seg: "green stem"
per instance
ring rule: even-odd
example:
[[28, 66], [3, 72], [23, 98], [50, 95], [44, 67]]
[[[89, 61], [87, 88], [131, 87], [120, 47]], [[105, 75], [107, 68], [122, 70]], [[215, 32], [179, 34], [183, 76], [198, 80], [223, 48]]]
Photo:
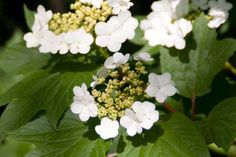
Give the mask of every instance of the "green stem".
[[118, 145], [121, 137], [121, 133], [120, 133], [116, 136], [118, 137], [115, 137], [112, 141], [112, 142], [108, 155], [108, 157], [115, 157], [117, 152]]
[[220, 155], [227, 155], [227, 153], [221, 148], [217, 147], [217, 145], [215, 144], [210, 144], [209, 146], [208, 144], [208, 149], [211, 151], [216, 153]]
[[108, 58], [109, 56], [108, 52], [103, 48], [99, 47], [98, 48], [98, 49], [102, 56], [105, 56], [103, 57]]
[[175, 108], [174, 108], [169, 104], [166, 102], [164, 103], [163, 104], [164, 108], [169, 111], [169, 112], [174, 113], [176, 112]]

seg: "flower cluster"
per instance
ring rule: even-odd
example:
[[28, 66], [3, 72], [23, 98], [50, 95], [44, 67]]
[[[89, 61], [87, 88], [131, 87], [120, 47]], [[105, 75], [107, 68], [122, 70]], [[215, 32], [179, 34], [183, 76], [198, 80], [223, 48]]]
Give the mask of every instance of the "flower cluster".
[[126, 129], [129, 136], [133, 136], [142, 133], [143, 128], [147, 130], [151, 128], [155, 122], [157, 122], [159, 118], [159, 113], [156, 109], [156, 106], [150, 101], [153, 96], [159, 103], [163, 103], [168, 96], [173, 96], [177, 91], [169, 73], [166, 73], [159, 75], [153, 73], [149, 74], [146, 70], [144, 62], [151, 61], [153, 60], [149, 54], [144, 52], [137, 54], [131, 62], [129, 62], [130, 54], [123, 55], [122, 53], [116, 52], [115, 54], [107, 59], [104, 64], [104, 68], [98, 72], [97, 76], [94, 77], [94, 82], [91, 83], [91, 88], [88, 89], [83, 83], [82, 87], [75, 87], [74, 90], [75, 97], [71, 107], [72, 112], [79, 115], [80, 119], [83, 121], [88, 120], [89, 117], [97, 117], [101, 119], [101, 123], [95, 127], [96, 132], [104, 139], [115, 138], [118, 134], [118, 132], [120, 125]]
[[28, 48], [39, 47], [39, 51], [42, 53], [56, 53], [65, 54], [69, 52], [73, 54], [87, 54], [90, 50], [91, 45], [96, 41], [96, 45], [103, 47], [107, 47], [110, 51], [115, 52], [120, 50], [122, 44], [128, 39], [132, 39], [136, 33], [134, 32], [138, 25], [138, 21], [132, 17], [130, 12], [128, 9], [134, 4], [127, 0], [118, 0], [114, 1], [106, 0], [77, 0], [75, 3], [71, 4], [71, 11], [67, 13], [62, 14], [58, 13], [53, 14], [52, 11], [46, 11], [42, 5], [38, 6], [37, 12], [35, 15], [34, 23], [32, 28], [32, 32], [25, 34], [24, 39]]
[[210, 20], [207, 27], [213, 28], [217, 28], [221, 25], [227, 20], [228, 16], [228, 11], [232, 8], [232, 4], [228, 3], [224, 0], [191, 0], [191, 2], [188, 0], [161, 0], [153, 3], [151, 7], [152, 11], [147, 17], [147, 18], [142, 21], [140, 27], [145, 31], [144, 37], [148, 42], [150, 46], [154, 46], [159, 45], [169, 47], [174, 47], [177, 49], [184, 49], [186, 45], [184, 37], [192, 31], [192, 21], [189, 20], [195, 20], [187, 16], [195, 12], [199, 13], [198, 12], [198, 8], [206, 12], [207, 9], [210, 8], [208, 14]]
[[227, 3], [225, 0], [221, 0], [215, 1], [212, 0], [210, 1], [209, 2], [210, 11], [209, 9], [209, 15], [211, 18], [210, 22], [208, 23], [208, 27], [213, 28], [217, 28], [224, 23], [227, 19], [229, 15], [228, 11], [232, 8], [232, 4], [231, 3]]
[[153, 46], [160, 45], [170, 47], [175, 47], [178, 49], [184, 49], [186, 44], [184, 38], [188, 33], [192, 31], [192, 26], [191, 22], [183, 18], [187, 13], [188, 11], [188, 0], [180, 0], [176, 1], [172, 0], [162, 0], [160, 1], [154, 2], [151, 7], [153, 11], [148, 15], [146, 19], [141, 22], [141, 27], [145, 32], [144, 38], [148, 41], [149, 45]]
[[227, 2], [225, 1], [227, 0], [209, 0], [211, 1], [205, 0], [192, 0], [193, 11], [199, 8], [204, 11], [208, 11], [206, 10], [209, 9], [208, 14], [210, 20], [208, 24], [208, 27], [214, 29], [219, 27], [226, 22], [227, 19], [229, 15], [229, 10], [232, 9], [232, 4]]

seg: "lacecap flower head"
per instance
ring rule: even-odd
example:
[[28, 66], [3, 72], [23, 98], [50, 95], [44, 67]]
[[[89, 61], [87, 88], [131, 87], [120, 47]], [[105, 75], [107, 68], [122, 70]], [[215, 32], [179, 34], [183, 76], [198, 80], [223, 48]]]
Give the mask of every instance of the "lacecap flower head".
[[[156, 45], [164, 46], [169, 48], [174, 47], [180, 50], [185, 49], [186, 45], [185, 37], [192, 31], [192, 22], [196, 17], [200, 15], [199, 10], [206, 14], [209, 13], [205, 17], [209, 19], [208, 28], [217, 28], [223, 24], [227, 19], [229, 15], [228, 11], [232, 8], [232, 4], [229, 3], [224, 0], [190, 0], [160, 0], [153, 2], [151, 7], [152, 11], [147, 17], [146, 19], [142, 20], [140, 26], [144, 33], [144, 37], [148, 42], [149, 46], [158, 46]], [[209, 8], [209, 11], [206, 10]]]
[[71, 11], [67, 13], [52, 13], [52, 11], [46, 11], [44, 7], [41, 5], [38, 6], [37, 12], [35, 15], [34, 23], [32, 27], [32, 32], [25, 34], [24, 39], [28, 48], [39, 47], [39, 51], [42, 53], [56, 53], [65, 54], [69, 52], [73, 54], [87, 54], [90, 50], [91, 45], [94, 43], [98, 46], [103, 47], [107, 47], [110, 51], [115, 52], [120, 50], [122, 44], [128, 39], [132, 39], [134, 36], [134, 31], [138, 25], [138, 21], [133, 17], [128, 9], [134, 4], [128, 0], [118, 0], [114, 1], [104, 0], [78, 0], [70, 6]]
[[[159, 121], [159, 113], [156, 109], [156, 105], [151, 101], [154, 96], [158, 102], [163, 103], [168, 96], [173, 96], [177, 91], [171, 78], [170, 74], [166, 73], [162, 75], [157, 75], [153, 73], [149, 74], [148, 73], [145, 67], [145, 62], [152, 60], [151, 56], [145, 52], [140, 53], [136, 55], [134, 60], [130, 61], [130, 54], [123, 55], [121, 52], [117, 52], [105, 61], [104, 68], [98, 72], [97, 76], [94, 76], [94, 81], [89, 89], [83, 84], [82, 87], [75, 87], [74, 90], [75, 97], [71, 107], [72, 112], [79, 115], [81, 121], [89, 120], [88, 118], [97, 116], [101, 120], [100, 124], [94, 126], [96, 132], [104, 139], [108, 139], [116, 137], [119, 132], [119, 127], [122, 127], [126, 129], [129, 136], [133, 136], [142, 133], [142, 131], [151, 129], [155, 122]], [[81, 94], [78, 93], [80, 90]]]

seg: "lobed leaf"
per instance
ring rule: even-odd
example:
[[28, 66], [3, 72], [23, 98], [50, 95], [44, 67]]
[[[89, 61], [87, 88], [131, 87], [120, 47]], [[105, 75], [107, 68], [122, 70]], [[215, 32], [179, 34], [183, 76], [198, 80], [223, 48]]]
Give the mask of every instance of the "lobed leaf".
[[127, 157], [131, 156], [140, 157], [180, 157], [210, 157], [208, 150], [202, 135], [200, 133], [195, 127], [194, 123], [181, 114], [177, 113], [173, 114], [169, 120], [160, 122], [159, 125], [155, 126], [151, 130], [145, 133], [144, 139], [140, 137], [130, 138], [131, 141], [127, 140], [126, 146], [123, 153], [119, 154], [119, 157]]
[[95, 132], [92, 132], [95, 130], [89, 130], [87, 126], [80, 122], [77, 115], [73, 115], [72, 113], [68, 112], [62, 120], [58, 128], [58, 132], [52, 129], [46, 117], [40, 118], [22, 127], [15, 131], [10, 134], [11, 137], [17, 140], [34, 143], [37, 147], [25, 156], [28, 157], [50, 157], [54, 156], [63, 157], [69, 157], [67, 156], [74, 157], [104, 157], [109, 148], [109, 142], [105, 142], [102, 140], [97, 138], [97, 136], [94, 136]]
[[46, 114], [51, 125], [56, 129], [59, 120], [63, 114], [67, 109], [73, 100], [73, 86], [80, 85], [84, 82], [88, 84], [92, 81], [92, 75], [96, 72], [79, 72], [75, 73], [71, 72], [65, 73], [56, 73], [50, 74], [46, 72], [38, 72], [31, 75], [25, 79], [14, 86], [4, 94], [0, 98], [0, 104], [9, 103], [6, 109], [3, 113], [0, 119], [0, 134], [3, 134], [7, 131], [16, 129], [29, 121], [37, 115], [41, 111], [46, 111]]
[[170, 72], [172, 75], [177, 88], [182, 96], [188, 97], [192, 97], [192, 95], [201, 96], [207, 94], [210, 90], [212, 82], [216, 74], [221, 71], [224, 67], [224, 63], [232, 56], [236, 49], [236, 40], [232, 39], [226, 39], [219, 41], [216, 38], [216, 31], [208, 28], [207, 24], [208, 21], [203, 14], [198, 18], [197, 18], [193, 25], [193, 38], [190, 37], [187, 41], [187, 47], [183, 51], [179, 51], [175, 49], [169, 49], [163, 48], [160, 50], [161, 56], [161, 66], [162, 72]]
[[236, 137], [236, 97], [235, 97], [224, 100], [220, 103], [212, 110], [208, 116], [208, 118], [204, 121], [203, 126], [203, 132], [209, 144], [214, 143], [219, 147], [222, 147], [225, 151], [229, 151], [228, 150], [233, 143]]

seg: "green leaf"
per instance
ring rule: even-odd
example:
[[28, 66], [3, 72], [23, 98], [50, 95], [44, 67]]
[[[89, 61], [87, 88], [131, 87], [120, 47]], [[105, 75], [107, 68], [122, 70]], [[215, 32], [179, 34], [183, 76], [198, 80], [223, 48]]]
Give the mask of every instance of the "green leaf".
[[225, 151], [229, 151], [228, 150], [233, 143], [235, 138], [236, 138], [236, 96], [232, 98], [226, 99], [226, 100], [218, 104], [210, 113], [207, 119], [204, 121], [203, 126], [203, 132], [209, 144], [214, 143], [219, 147], [222, 147]]
[[32, 27], [34, 22], [34, 18], [35, 12], [28, 9], [26, 5], [24, 5], [24, 13], [27, 25], [29, 27], [30, 31]]
[[127, 157], [131, 156], [140, 157], [210, 157], [210, 155], [204, 140], [202, 136], [193, 123], [193, 122], [181, 114], [177, 113], [172, 115], [170, 119], [166, 121], [159, 122], [159, 125], [155, 126], [151, 130], [146, 132], [144, 138], [138, 137], [130, 138], [131, 142], [129, 141], [126, 146], [124, 152], [118, 155], [120, 157]]
[[28, 143], [22, 142], [20, 142], [7, 138], [0, 147], [0, 156], [3, 157], [22, 157], [26, 155], [33, 147], [34, 146]]
[[5, 48], [4, 52], [0, 54], [0, 68], [1, 68], [5, 71], [10, 74], [23, 74], [31, 72], [39, 69], [47, 64], [50, 57], [51, 56], [47, 54], [43, 54], [39, 53], [39, 51], [35, 49], [29, 49], [22, 43], [17, 43], [9, 45], [9, 47]]
[[[4, 92], [16, 82], [15, 78], [7, 73], [1, 69], [0, 70], [0, 94], [4, 93]], [[0, 105], [1, 107], [1, 103]]]
[[10, 136], [15, 139], [21, 141], [30, 142], [36, 145], [35, 149], [26, 155], [26, 157], [51, 157], [55, 156], [66, 157], [105, 157], [106, 153], [109, 149], [109, 142], [105, 142], [102, 140], [97, 138], [94, 128], [89, 128], [83, 124], [82, 124], [77, 115], [73, 115], [72, 113], [68, 112], [61, 122], [59, 126], [58, 131], [53, 130], [45, 116], [32, 122], [11, 133]]
[[232, 39], [225, 39], [220, 41], [216, 40], [216, 35], [217, 35], [215, 30], [209, 29], [207, 25], [208, 21], [202, 14], [199, 18], [197, 18], [193, 25], [193, 39], [191, 36], [187, 41], [187, 47], [183, 51], [179, 51], [175, 49], [171, 49], [161, 48], [161, 64], [162, 72], [171, 72], [172, 76], [178, 90], [181, 95], [186, 97], [190, 97], [193, 95], [197, 96], [201, 96], [207, 94], [210, 90], [211, 85], [215, 75], [219, 72], [224, 68], [224, 64], [233, 54], [236, 49], [236, 40]]
[[[0, 94], [1, 94], [9, 89], [10, 87], [18, 82], [28, 75], [28, 74], [40, 69], [42, 67], [48, 64], [48, 63], [50, 56], [47, 54], [43, 54], [39, 53], [36, 49], [30, 49], [26, 48], [24, 44], [22, 42], [22, 36], [23, 36], [22, 32], [18, 31], [16, 31], [13, 37], [8, 41], [6, 46], [0, 54]], [[4, 105], [5, 104], [0, 104], [0, 105]]]
[[40, 111], [45, 111], [51, 125], [56, 129], [58, 122], [62, 115], [72, 102], [73, 100], [73, 87], [85, 83], [89, 84], [92, 80], [92, 75], [96, 72], [92, 71], [93, 72], [79, 72], [75, 73], [71, 72], [61, 74], [59, 73], [49, 74], [45, 72], [41, 72], [33, 74], [14, 86], [4, 94], [5, 95], [0, 96], [0, 104], [9, 103], [0, 120], [0, 134], [10, 130], [16, 129], [31, 120]]
[[[130, 41], [135, 44], [138, 45], [145, 45], [147, 43], [145, 39], [144, 38], [144, 34], [143, 30], [139, 27], [137, 27], [137, 29], [135, 31], [135, 37], [131, 40]], [[145, 20], [145, 16], [136, 16], [134, 17], [138, 20], [139, 24], [144, 18]]]

